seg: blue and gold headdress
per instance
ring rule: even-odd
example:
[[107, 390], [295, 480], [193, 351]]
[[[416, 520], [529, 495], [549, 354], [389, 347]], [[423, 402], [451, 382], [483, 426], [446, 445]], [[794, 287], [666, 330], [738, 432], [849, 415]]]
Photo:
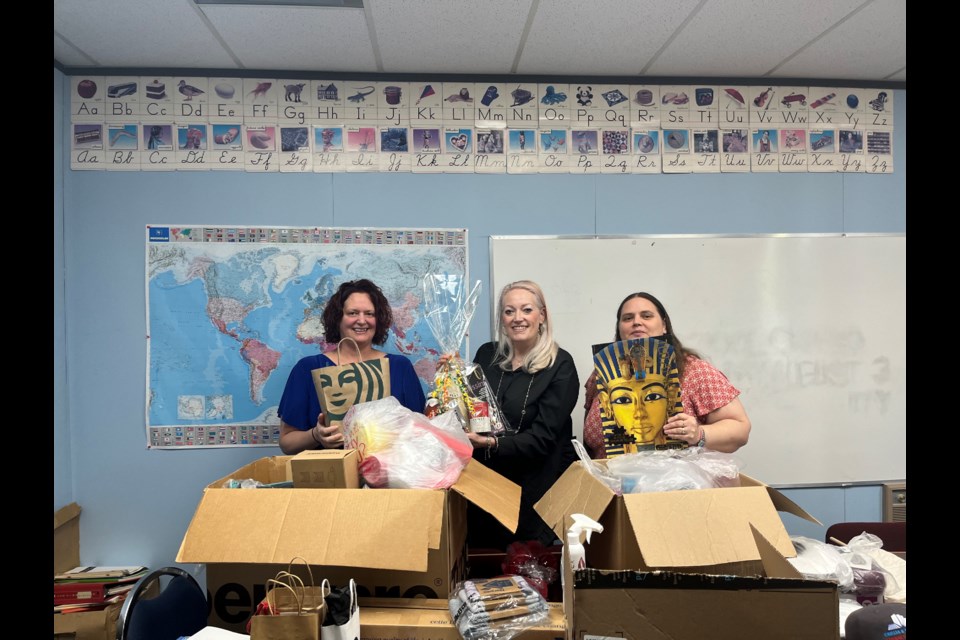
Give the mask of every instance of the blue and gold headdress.
[[[655, 338], [641, 338], [612, 343], [594, 355], [594, 365], [597, 376], [598, 392], [607, 391], [611, 382], [617, 379], [631, 378], [642, 381], [649, 375], [657, 374], [664, 378], [668, 396], [668, 417], [682, 411], [680, 382], [675, 350], [669, 342]], [[608, 415], [601, 402], [601, 420], [607, 456], [612, 457], [638, 448], [635, 439], [616, 423], [613, 415]], [[679, 448], [683, 443], [668, 441], [655, 448]]]

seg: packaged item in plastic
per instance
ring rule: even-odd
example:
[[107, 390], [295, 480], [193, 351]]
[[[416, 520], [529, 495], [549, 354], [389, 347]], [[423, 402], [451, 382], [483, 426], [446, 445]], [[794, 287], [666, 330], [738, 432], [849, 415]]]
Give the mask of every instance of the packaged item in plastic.
[[469, 580], [456, 584], [454, 596], [449, 599], [449, 610], [463, 640], [508, 640], [521, 632], [546, 620], [549, 614], [547, 602], [522, 576], [509, 575], [485, 580]]

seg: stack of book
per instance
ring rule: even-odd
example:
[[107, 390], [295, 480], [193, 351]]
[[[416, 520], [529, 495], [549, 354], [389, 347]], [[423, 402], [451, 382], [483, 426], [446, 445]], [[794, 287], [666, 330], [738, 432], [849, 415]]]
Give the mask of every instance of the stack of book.
[[140, 578], [149, 571], [145, 566], [124, 566], [122, 567], [78, 567], [67, 572], [54, 576], [54, 612], [64, 614], [104, 609], [110, 604], [122, 601]]

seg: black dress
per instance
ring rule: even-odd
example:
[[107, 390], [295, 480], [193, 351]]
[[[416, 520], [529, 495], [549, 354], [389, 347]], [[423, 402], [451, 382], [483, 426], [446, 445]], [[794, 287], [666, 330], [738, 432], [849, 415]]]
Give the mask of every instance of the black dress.
[[489, 342], [479, 348], [474, 359], [481, 367], [510, 425], [519, 431], [514, 435], [500, 438], [498, 449], [487, 459], [485, 449], [474, 449], [474, 458], [522, 487], [522, 495], [518, 531], [513, 534], [480, 509], [470, 508], [468, 524], [468, 541], [473, 548], [505, 548], [510, 542], [536, 540], [548, 545], [557, 538], [532, 507], [555, 482], [576, 457], [572, 444], [572, 412], [577, 402], [580, 385], [574, 361], [569, 353], [560, 348], [552, 367], [531, 375], [522, 370], [504, 371], [495, 362], [495, 343]]

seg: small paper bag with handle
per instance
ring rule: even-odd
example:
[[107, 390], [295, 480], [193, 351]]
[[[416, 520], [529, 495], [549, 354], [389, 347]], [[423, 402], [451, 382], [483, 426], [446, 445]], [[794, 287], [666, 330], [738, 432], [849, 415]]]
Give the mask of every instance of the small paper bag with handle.
[[[297, 555], [290, 562], [286, 571], [279, 571], [274, 579], [287, 583], [294, 588], [295, 594], [288, 590], [275, 589], [267, 593], [265, 600], [270, 607], [282, 611], [297, 610], [298, 603], [294, 596], [299, 595], [302, 608], [304, 612], [314, 612], [319, 614], [321, 622], [325, 613], [325, 597], [330, 591], [329, 584], [325, 582], [320, 587], [316, 586], [311, 567], [303, 557]], [[306, 573], [306, 579], [294, 573], [295, 566], [302, 563]], [[304, 582], [308, 579], [309, 583]]]
[[[381, 399], [390, 395], [390, 377], [389, 360], [385, 357], [351, 363], [334, 365], [312, 370], [312, 376], [325, 419], [325, 423], [328, 427], [341, 423], [348, 410], [355, 404]], [[361, 357], [359, 347], [355, 341], [349, 338], [344, 338], [337, 344], [337, 362], [342, 362], [340, 355], [341, 348], [344, 342], [349, 341], [357, 349], [358, 361]]]
[[[303, 607], [303, 587], [301, 581], [299, 589], [284, 581], [271, 579], [267, 581], [266, 611], [251, 618], [250, 640], [319, 640], [321, 623], [323, 615], [322, 611], [306, 611]], [[296, 604], [290, 609], [284, 608], [276, 594], [281, 591], [292, 593], [292, 599]]]
[[325, 598], [327, 607], [326, 614], [321, 631], [321, 640], [358, 640], [360, 636], [360, 616], [355, 581], [351, 578], [347, 587], [333, 587]]

